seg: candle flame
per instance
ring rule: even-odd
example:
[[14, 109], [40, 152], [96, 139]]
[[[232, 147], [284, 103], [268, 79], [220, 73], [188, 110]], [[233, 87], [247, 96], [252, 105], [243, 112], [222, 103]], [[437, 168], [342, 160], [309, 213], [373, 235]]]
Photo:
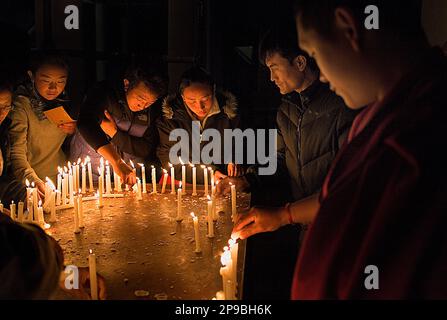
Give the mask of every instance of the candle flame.
[[78, 158], [77, 164], [79, 165], [81, 162], [82, 161], [81, 158]]
[[93, 254], [93, 253], [92, 249], [89, 249], [89, 253], [92, 254]]
[[71, 168], [71, 162], [69, 160], [67, 164], [69, 168], [70, 166]]
[[104, 163], [104, 159], [102, 156], [100, 160], [101, 165], [105, 164]]
[[47, 184], [48, 184], [51, 189], [53, 189], [53, 192], [56, 188], [53, 182], [50, 178], [46, 177]]
[[211, 167], [208, 167], [209, 172], [210, 171], [213, 171]]
[[98, 166], [97, 169], [100, 176], [101, 174], [101, 170]]
[[38, 206], [41, 207], [42, 205], [42, 200], [40, 199], [38, 203]]
[[195, 212], [191, 212], [190, 214], [192, 218], [195, 218], [196, 217], [194, 213]]
[[44, 229], [48, 229], [52, 226], [50, 224], [46, 223], [45, 222]]
[[[141, 167], [144, 167], [144, 164], [143, 163], [139, 163], [137, 164]], [[153, 167], [152, 165], [151, 167]]]
[[82, 190], [80, 188], [78, 193], [81, 194], [82, 192]]
[[26, 179], [26, 184], [25, 182], [27, 188], [28, 187], [29, 187], [30, 184], [28, 179]]
[[11, 204], [14, 204], [14, 200], [13, 201], [12, 199]]
[[164, 174], [167, 174], [167, 170], [165, 169], [163, 169]]
[[132, 160], [130, 160], [130, 165], [131, 163], [132, 168], [135, 168], [134, 164]]
[[[231, 261], [231, 254], [229, 250], [228, 252], [228, 248], [229, 247], [225, 247], [224, 250], [224, 251], [221, 257], [221, 263], [223, 266], [227, 266]], [[225, 248], [226, 248], [227, 250], [225, 250]]]
[[211, 199], [210, 195], [207, 195], [208, 201], [211, 201]]
[[64, 172], [67, 173], [68, 171], [67, 167], [65, 165], [64, 167]]
[[205, 169], [207, 167], [205, 165], [201, 165], [201, 168]]
[[85, 159], [85, 162], [90, 162], [91, 161], [89, 156], [88, 155]]
[[[151, 165], [151, 168], [154, 169], [155, 168], [154, 165]], [[143, 166], [144, 166], [144, 165], [143, 164]]]
[[194, 168], [196, 166], [192, 163], [189, 163], [192, 168]]
[[183, 188], [182, 187], [182, 182], [180, 180], [179, 185], [179, 189]]
[[110, 161], [106, 160], [106, 166], [109, 166], [109, 162]]
[[33, 188], [35, 187], [35, 183], [33, 181], [31, 184], [32, 189]]
[[236, 243], [236, 241], [235, 240], [231, 238], [232, 239], [229, 239], [228, 243], [230, 248], [234, 246]]

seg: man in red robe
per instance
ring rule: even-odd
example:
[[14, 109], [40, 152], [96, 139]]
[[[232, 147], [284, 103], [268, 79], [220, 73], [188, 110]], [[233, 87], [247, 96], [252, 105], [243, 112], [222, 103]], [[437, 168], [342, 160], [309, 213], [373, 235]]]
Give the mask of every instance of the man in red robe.
[[[245, 238], [255, 233], [274, 230], [288, 223], [307, 222], [311, 224], [298, 259], [292, 289], [292, 299], [447, 299], [447, 233], [444, 229], [447, 224], [447, 164], [441, 154], [447, 147], [444, 130], [447, 108], [445, 97], [447, 90], [447, 61], [439, 48], [430, 49], [420, 23], [420, 1], [401, 1], [327, 0], [319, 1], [301, 0], [297, 7], [296, 20], [300, 47], [316, 59], [322, 73], [322, 80], [327, 81], [352, 110], [367, 106], [355, 119], [346, 143], [337, 156], [326, 179], [319, 198], [315, 197], [279, 208], [256, 208], [240, 219], [234, 230], [235, 236]], [[380, 15], [379, 29], [367, 29], [365, 9], [371, 4], [376, 6]]]

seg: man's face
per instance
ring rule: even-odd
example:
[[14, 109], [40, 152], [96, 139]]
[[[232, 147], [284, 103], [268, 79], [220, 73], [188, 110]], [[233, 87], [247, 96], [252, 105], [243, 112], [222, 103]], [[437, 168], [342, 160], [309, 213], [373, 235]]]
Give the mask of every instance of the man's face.
[[40, 95], [44, 98], [48, 100], [53, 100], [57, 98], [64, 90], [67, 82], [68, 74], [67, 70], [61, 67], [57, 66], [47, 65], [43, 65], [37, 70], [35, 74], [29, 73], [30, 77], [34, 82], [35, 87]]
[[306, 29], [301, 26], [299, 16], [297, 19], [297, 29], [299, 42], [299, 46], [315, 59], [320, 69], [320, 81], [329, 83], [331, 90], [343, 98], [347, 106], [353, 109], [358, 109], [367, 105], [375, 101], [376, 97], [373, 91], [371, 90], [367, 80], [368, 74], [368, 65], [360, 52], [354, 48], [356, 47], [343, 30], [336, 29], [331, 39], [324, 38], [313, 29]]
[[186, 105], [200, 120], [204, 119], [209, 112], [213, 104], [214, 96], [213, 92], [213, 88], [209, 85], [200, 83], [193, 83], [184, 89], [182, 95], [183, 100]]
[[145, 85], [144, 82], [140, 82], [134, 87], [128, 90], [129, 82], [125, 78], [124, 83], [126, 90], [126, 96], [128, 105], [131, 111], [136, 112], [141, 111], [151, 106], [159, 98], [160, 97], [156, 94]]
[[275, 52], [267, 56], [265, 62], [270, 71], [270, 80], [276, 84], [282, 94], [284, 95], [301, 88], [304, 80], [304, 72], [301, 72], [295, 62], [291, 62], [286, 58]]
[[2, 123], [8, 114], [11, 109], [12, 99], [12, 93], [8, 90], [3, 90], [1, 91], [0, 92], [0, 124]]

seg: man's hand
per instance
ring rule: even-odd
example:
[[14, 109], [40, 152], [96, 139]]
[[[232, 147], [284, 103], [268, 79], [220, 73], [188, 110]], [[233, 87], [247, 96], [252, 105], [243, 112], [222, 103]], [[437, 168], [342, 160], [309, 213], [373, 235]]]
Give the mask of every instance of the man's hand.
[[71, 123], [67, 123], [59, 125], [58, 124], [58, 128], [63, 132], [68, 135], [73, 135], [76, 129], [76, 122], [69, 122]]
[[100, 125], [103, 132], [111, 138], [115, 137], [114, 136], [117, 132], [117, 127], [115, 121], [108, 111], [106, 109], [104, 112], [106, 118], [102, 120]]
[[268, 208], [254, 207], [246, 214], [238, 214], [236, 218], [236, 223], [233, 229], [231, 237], [234, 239], [245, 239], [253, 235], [258, 233], [275, 231], [281, 227], [288, 224], [288, 215], [287, 211], [284, 207], [274, 208]]
[[45, 201], [45, 188], [46, 188], [44, 183], [40, 181], [36, 182], [35, 181], [37, 191], [38, 193], [38, 198], [43, 201], [41, 202], [44, 203]]
[[227, 168], [228, 176], [233, 177], [239, 177], [243, 175], [244, 174], [243, 169], [243, 168], [241, 165], [232, 163], [229, 163], [227, 166]]
[[136, 176], [131, 167], [122, 160], [118, 162], [116, 166], [113, 166], [114, 172], [116, 172], [120, 177], [123, 182], [124, 183], [130, 186], [133, 186], [136, 182]]
[[244, 176], [240, 177], [227, 177], [219, 181], [219, 182], [216, 186], [216, 190], [217, 194], [223, 194], [225, 195], [230, 193], [231, 191], [231, 185], [235, 185], [237, 191], [241, 191], [242, 192], [247, 190], [250, 186], [248, 182]]
[[[72, 295], [74, 299], [87, 300], [91, 300], [91, 294], [90, 296], [87, 289], [91, 288], [90, 287], [90, 273], [88, 267], [79, 267], [79, 289], [65, 289], [65, 277], [62, 277], [59, 284], [62, 290]], [[106, 300], [106, 288], [105, 279], [101, 275], [97, 274], [97, 278], [98, 300]]]

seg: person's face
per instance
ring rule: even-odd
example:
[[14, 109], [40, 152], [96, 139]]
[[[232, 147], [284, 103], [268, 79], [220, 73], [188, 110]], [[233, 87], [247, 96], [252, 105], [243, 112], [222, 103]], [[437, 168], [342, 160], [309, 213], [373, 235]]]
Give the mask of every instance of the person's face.
[[37, 70], [35, 74], [30, 71], [28, 72], [31, 79], [34, 83], [36, 89], [40, 95], [44, 98], [48, 100], [53, 100], [57, 98], [64, 90], [67, 82], [68, 74], [67, 70], [62, 67], [49, 65], [43, 65]]
[[[353, 109], [358, 109], [367, 105], [375, 101], [377, 97], [368, 79], [370, 74], [368, 64], [359, 47], [357, 31], [352, 18], [340, 17], [336, 10], [334, 33], [330, 39], [324, 38], [316, 31], [310, 28], [306, 29], [301, 25], [299, 16], [297, 19], [297, 29], [299, 42], [299, 46], [315, 59], [320, 69], [320, 81], [329, 83], [331, 90], [344, 99], [346, 105]], [[342, 12], [342, 15], [347, 13]]]
[[304, 80], [304, 70], [301, 70], [298, 59], [295, 59], [292, 63], [286, 58], [285, 58], [276, 52], [267, 56], [265, 62], [270, 71], [270, 80], [276, 84], [280, 91], [284, 95], [290, 93], [295, 90], [300, 89], [303, 84]]
[[12, 93], [8, 90], [3, 90], [1, 91], [0, 92], [0, 124], [2, 123], [8, 114], [11, 109], [12, 99]]
[[183, 100], [187, 107], [200, 119], [204, 119], [212, 107], [214, 98], [213, 89], [210, 85], [199, 83], [193, 83], [184, 89], [182, 95]]
[[156, 94], [145, 85], [144, 82], [140, 82], [133, 88], [129, 89], [129, 81], [126, 79], [124, 79], [124, 83], [126, 94], [127, 102], [130, 110], [134, 112], [142, 111], [150, 106], [160, 97]]

